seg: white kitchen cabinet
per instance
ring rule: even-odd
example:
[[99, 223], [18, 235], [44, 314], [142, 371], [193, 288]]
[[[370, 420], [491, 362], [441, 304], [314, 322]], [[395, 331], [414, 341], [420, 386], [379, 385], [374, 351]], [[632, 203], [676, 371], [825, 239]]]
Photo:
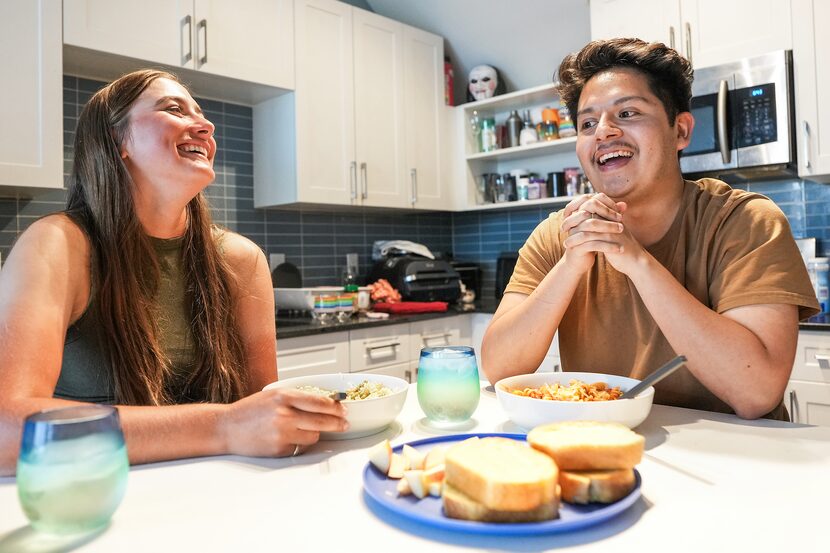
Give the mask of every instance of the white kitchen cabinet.
[[411, 359], [411, 353], [409, 331], [409, 323], [365, 328], [350, 331], [350, 364], [351, 372], [360, 372], [392, 365], [408, 363]]
[[717, 0], [591, 0], [590, 7], [592, 39], [623, 37], [635, 37], [650, 41], [660, 41], [676, 49], [689, 59], [695, 68], [706, 67], [783, 49], [793, 49], [793, 36], [790, 0], [736, 0], [729, 2]]
[[342, 373], [350, 372], [349, 341], [349, 332], [334, 332], [277, 340], [277, 361], [279, 379], [317, 374]]
[[823, 182], [830, 182], [830, 36], [825, 28], [830, 20], [830, 3], [818, 0], [792, 0], [793, 16], [793, 59], [795, 76], [798, 171], [801, 178]]
[[[292, 204], [314, 204], [404, 208], [412, 207], [416, 192], [423, 196], [423, 202], [415, 202], [414, 207], [437, 207], [436, 193], [432, 188], [440, 159], [437, 150], [426, 150], [431, 135], [433, 148], [440, 143], [439, 121], [433, 116], [443, 105], [443, 96], [435, 94], [435, 86], [443, 66], [436, 63], [436, 37], [431, 34], [431, 52], [421, 44], [425, 36], [396, 21], [332, 0], [295, 0], [296, 85], [294, 94], [269, 100], [254, 106], [255, 206], [264, 207]], [[422, 79], [414, 90], [405, 91], [405, 83], [415, 84], [408, 71]], [[423, 79], [427, 63], [436, 74]], [[408, 101], [413, 101], [415, 116], [408, 115]], [[418, 191], [412, 188], [416, 179]]]
[[295, 94], [270, 100], [254, 107], [254, 154], [259, 167], [255, 167], [255, 207], [290, 204], [368, 205], [390, 207], [405, 207], [403, 121], [403, 49], [401, 24], [333, 0], [296, 0], [295, 7], [296, 82]]
[[443, 37], [404, 25], [404, 88], [406, 169], [409, 187], [409, 203], [415, 208], [446, 210], [449, 199], [446, 180], [442, 167], [444, 151], [449, 137], [444, 135], [444, 81], [443, 70], [444, 60]]
[[293, 52], [293, 0], [247, 0], [243, 2], [231, 2], [227, 0], [149, 0], [142, 2], [123, 0], [64, 0], [64, 43], [69, 46], [165, 65], [174, 68], [183, 68], [286, 89], [293, 88], [294, 57]]
[[792, 420], [798, 423], [830, 426], [830, 333], [819, 331], [800, 331], [795, 361], [784, 399]]
[[0, 92], [0, 118], [3, 130], [0, 134], [0, 195], [13, 194], [31, 195], [39, 189], [59, 189], [63, 187], [62, 64], [60, 1], [56, 0], [4, 0], [0, 5], [0, 73], [5, 76]]

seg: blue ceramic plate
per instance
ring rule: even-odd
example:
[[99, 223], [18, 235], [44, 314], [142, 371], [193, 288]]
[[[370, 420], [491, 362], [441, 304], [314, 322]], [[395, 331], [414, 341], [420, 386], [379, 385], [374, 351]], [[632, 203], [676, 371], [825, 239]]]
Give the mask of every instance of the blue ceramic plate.
[[[620, 514], [636, 502], [641, 493], [641, 477], [635, 469], [635, 488], [625, 497], [611, 504], [574, 505], [562, 502], [560, 508], [558, 519], [540, 522], [516, 523], [490, 523], [460, 520], [448, 518], [443, 514], [441, 498], [429, 496], [419, 500], [413, 496], [398, 496], [396, 488], [398, 480], [388, 478], [368, 462], [363, 472], [364, 490], [368, 496], [383, 507], [407, 518], [430, 526], [476, 534], [493, 535], [524, 535], [547, 534], [571, 531], [594, 525]], [[523, 441], [527, 437], [523, 434], [482, 433], [442, 436], [410, 442], [409, 446], [427, 451], [438, 444], [448, 445], [474, 436], [483, 437], [502, 437]], [[394, 448], [395, 453], [401, 453], [403, 445]]]

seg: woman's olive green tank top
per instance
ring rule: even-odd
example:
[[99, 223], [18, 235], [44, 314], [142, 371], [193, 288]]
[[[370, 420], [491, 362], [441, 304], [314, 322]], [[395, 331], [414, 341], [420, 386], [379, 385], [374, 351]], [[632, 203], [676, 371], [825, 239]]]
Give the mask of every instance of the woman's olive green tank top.
[[[190, 307], [186, 298], [186, 287], [182, 264], [182, 248], [183, 238], [163, 239], [150, 237], [159, 260], [160, 274], [158, 293], [158, 319], [161, 349], [170, 360], [174, 375], [167, 388], [175, 402], [192, 402], [203, 400], [184, 390], [187, 377], [194, 368], [195, 351], [190, 322]], [[99, 334], [100, 321], [95, 308], [95, 289], [90, 292], [90, 301], [84, 314], [68, 328], [65, 340], [61, 371], [53, 397], [89, 402], [111, 404], [115, 402], [112, 368]]]

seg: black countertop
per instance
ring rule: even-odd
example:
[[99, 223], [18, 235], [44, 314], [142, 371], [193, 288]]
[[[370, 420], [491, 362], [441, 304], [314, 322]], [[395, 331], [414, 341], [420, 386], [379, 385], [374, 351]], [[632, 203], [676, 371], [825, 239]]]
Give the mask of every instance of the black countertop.
[[[307, 316], [284, 317], [279, 314], [276, 321], [277, 331], [277, 338], [289, 338], [383, 326], [428, 320], [468, 313], [478, 313], [493, 314], [499, 304], [494, 300], [483, 300], [469, 306], [456, 305], [450, 306], [446, 312], [391, 315], [386, 319], [371, 319], [363, 315], [352, 318], [344, 322], [334, 322], [322, 324]], [[799, 330], [830, 332], [830, 318], [826, 315], [815, 317], [799, 324]]]

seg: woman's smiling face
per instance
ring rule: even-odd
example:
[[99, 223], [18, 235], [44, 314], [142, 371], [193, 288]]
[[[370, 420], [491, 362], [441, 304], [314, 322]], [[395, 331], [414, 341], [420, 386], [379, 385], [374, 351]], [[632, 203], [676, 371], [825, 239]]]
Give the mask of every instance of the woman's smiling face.
[[121, 155], [138, 187], [148, 185], [168, 195], [177, 191], [192, 198], [215, 178], [213, 163], [216, 151], [216, 142], [213, 136], [215, 128], [213, 124], [205, 118], [199, 106], [183, 86], [168, 78], [159, 78], [152, 82], [142, 93], [130, 109], [128, 127], [121, 149]]
[[614, 68], [597, 74], [588, 81], [580, 94], [576, 122], [578, 133], [576, 150], [579, 160], [588, 178], [596, 190], [618, 200], [631, 200], [645, 195], [666, 178], [678, 178], [680, 174], [677, 151], [687, 146], [694, 120], [689, 113], [680, 113], [674, 121], [669, 121], [663, 105], [650, 89], [646, 77], [637, 70], [624, 68]]

